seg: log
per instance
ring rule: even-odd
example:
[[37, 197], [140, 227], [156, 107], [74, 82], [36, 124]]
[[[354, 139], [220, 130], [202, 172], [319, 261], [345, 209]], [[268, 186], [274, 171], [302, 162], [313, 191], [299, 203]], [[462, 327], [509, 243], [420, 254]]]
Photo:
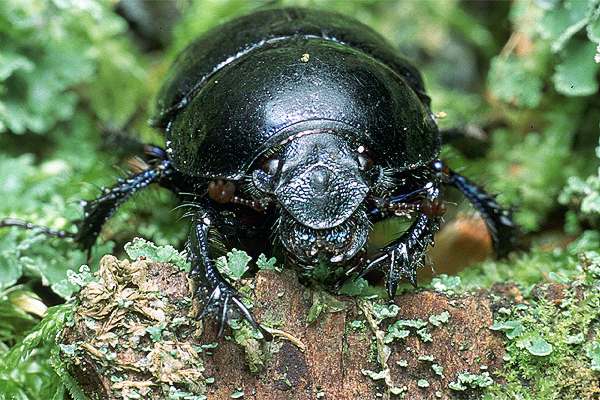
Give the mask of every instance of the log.
[[[184, 271], [171, 264], [154, 262], [141, 258], [132, 262], [105, 255], [101, 262], [97, 280], [86, 285], [79, 294], [72, 321], [59, 338], [68, 372], [90, 399], [222, 399], [237, 398], [261, 400], [294, 399], [410, 399], [469, 398], [478, 394], [469, 388], [466, 392], [451, 389], [458, 376], [467, 372], [484, 376], [501, 368], [504, 349], [502, 336], [490, 330], [493, 304], [489, 293], [484, 291], [466, 295], [456, 295], [428, 290], [421, 290], [399, 296], [390, 304], [351, 297], [337, 296], [303, 286], [293, 271], [260, 271], [244, 286], [253, 288], [249, 296], [252, 301], [254, 315], [275, 335], [269, 343], [238, 319], [221, 339], [216, 336], [218, 327], [213, 318], [198, 322], [193, 316], [200, 306], [190, 300], [191, 284]], [[395, 339], [389, 335], [388, 327], [393, 324], [397, 327]]]

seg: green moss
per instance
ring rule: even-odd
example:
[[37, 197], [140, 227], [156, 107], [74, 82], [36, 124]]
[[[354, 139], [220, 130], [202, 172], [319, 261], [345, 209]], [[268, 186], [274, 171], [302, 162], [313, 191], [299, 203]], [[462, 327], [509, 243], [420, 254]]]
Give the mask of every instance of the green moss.
[[137, 260], [140, 256], [151, 261], [169, 263], [177, 266], [180, 270], [189, 271], [189, 264], [185, 255], [169, 245], [158, 246], [155, 244], [142, 238], [134, 238], [132, 241], [127, 243], [124, 247], [124, 249], [131, 260]]
[[477, 389], [489, 387], [493, 384], [493, 380], [490, 376], [488, 372], [484, 372], [481, 374], [475, 374], [468, 372], [463, 372], [458, 374], [456, 380], [449, 383], [448, 386], [451, 390], [460, 392], [465, 391], [469, 389]]
[[[434, 112], [444, 111], [447, 116], [439, 121], [443, 128], [466, 126], [486, 138], [475, 146], [482, 157], [468, 158], [457, 148], [446, 146], [442, 153], [448, 163], [497, 193], [502, 204], [516, 206], [516, 218], [535, 246], [504, 261], [486, 261], [456, 276], [436, 276], [430, 286], [449, 294], [490, 287], [495, 283], [515, 283], [529, 304], [525, 307], [507, 307], [496, 315], [495, 328], [504, 333], [508, 348], [506, 392], [525, 399], [541, 399], [555, 391], [565, 400], [579, 389], [583, 396], [590, 393], [590, 381], [598, 368], [597, 326], [593, 323], [589, 292], [596, 288], [579, 255], [600, 248], [600, 233], [583, 228], [598, 229], [598, 158], [592, 151], [598, 144], [598, 64], [593, 61], [600, 41], [597, 0], [490, 3], [482, 14], [468, 2], [332, 2], [328, 0], [281, 0], [280, 5], [303, 5], [344, 12], [373, 27], [411, 58], [423, 72]], [[59, 229], [75, 230], [72, 222], [82, 217], [78, 200], [98, 196], [97, 186], [112, 184], [117, 173], [111, 166], [126, 164], [115, 154], [101, 150], [101, 124], [121, 127], [127, 122], [145, 140], [160, 144], [163, 138], [145, 125], [154, 95], [175, 55], [195, 37], [224, 20], [264, 5], [262, 0], [193, 1], [177, 3], [183, 16], [177, 25], [169, 48], [142, 55], [126, 22], [116, 14], [111, 1], [87, 2], [85, 7], [74, 1], [0, 1], [0, 42], [5, 43], [0, 59], [0, 183], [0, 215], [25, 218]], [[73, 272], [86, 262], [86, 255], [68, 243], [44, 238], [32, 232], [1, 230], [0, 243], [0, 370], [7, 356], [18, 350], [37, 320], [14, 301], [16, 295], [45, 298], [48, 288], [67, 300], [83, 281]], [[148, 192], [123, 207], [108, 224], [89, 264], [98, 266], [98, 255], [118, 252], [129, 239], [139, 234], [169, 248], [162, 248], [140, 241], [126, 249], [131, 255], [176, 263], [182, 269], [189, 268], [184, 256], [174, 249], [183, 247], [188, 225], [171, 212], [176, 200], [164, 192]], [[39, 348], [1, 383], [17, 398], [61, 398], [64, 391], [48, 361], [48, 349]], [[534, 285], [547, 281], [570, 285], [569, 294], [559, 307], [531, 296]], [[347, 282], [340, 291], [344, 295], [385, 298], [385, 289], [358, 278]], [[386, 243], [403, 230], [393, 223], [375, 228], [376, 243]], [[414, 331], [427, 341], [427, 330], [397, 325], [391, 338], [398, 340]], [[231, 279], [240, 279], [249, 266], [240, 253], [239, 263], [232, 259]], [[312, 313], [315, 321], [331, 306], [318, 298]], [[264, 256], [256, 261], [259, 269], [284, 268]], [[282, 318], [281, 310], [273, 310], [263, 318], [275, 326]], [[429, 327], [445, 323], [443, 314], [429, 317]], [[569, 241], [579, 238], [564, 250], [554, 250], [555, 244]], [[37, 369], [45, 385], [38, 385], [29, 372]], [[173, 389], [171, 398], [185, 398], [188, 393]], [[562, 387], [557, 376], [562, 367], [567, 379]], [[464, 201], [457, 210], [472, 212]], [[576, 323], [587, 325], [587, 331], [574, 329]], [[331, 271], [322, 267], [319, 272], [328, 277]], [[572, 383], [572, 392], [563, 388]]]
[[42, 398], [62, 394], [65, 390], [65, 384], [69, 384], [71, 391], [75, 393], [76, 389], [72, 381], [61, 380], [62, 363], [59, 358], [54, 358], [55, 366], [51, 360], [51, 354], [60, 352], [56, 338], [69, 319], [73, 311], [73, 303], [50, 308], [43, 320], [31, 330], [28, 334], [6, 353], [0, 357], [0, 399], [24, 399]]
[[345, 309], [348, 305], [343, 301], [339, 300], [332, 295], [324, 291], [316, 289], [318, 290], [313, 291], [312, 298], [312, 304], [307, 314], [307, 323], [311, 324], [317, 320], [322, 313], [333, 313], [341, 311]]
[[598, 373], [595, 369], [589, 350], [596, 347], [600, 316], [600, 254], [595, 252], [586, 252], [580, 256], [570, 274], [572, 278], [568, 284], [559, 284], [560, 292], [557, 298], [549, 298], [550, 294], [546, 294], [547, 284], [538, 285], [526, 298], [528, 304], [520, 304], [498, 314], [491, 328], [505, 333], [506, 341], [506, 354], [504, 368], [498, 375], [504, 383], [497, 383], [488, 389], [486, 398], [492, 399], [547, 399], [559, 395], [561, 399], [592, 399], [600, 393], [598, 386]]
[[251, 372], [255, 374], [260, 372], [264, 368], [265, 364], [268, 360], [270, 355], [265, 347], [266, 344], [261, 333], [252, 328], [246, 320], [232, 320], [228, 322], [232, 330], [233, 338], [236, 343], [241, 346], [244, 350], [246, 364]]
[[[489, 288], [495, 283], [511, 282], [518, 284], [526, 293], [537, 283], [546, 281], [550, 277], [570, 280], [580, 273], [581, 269], [578, 263], [578, 256], [586, 251], [600, 248], [600, 233], [593, 231], [586, 231], [578, 239], [570, 244], [564, 249], [547, 250], [543, 245], [535, 246], [527, 253], [515, 253], [509, 259], [498, 261], [487, 261], [459, 273], [460, 283], [453, 286], [453, 290], [464, 291], [480, 288]], [[434, 288], [440, 284], [435, 278], [430, 285]], [[454, 279], [454, 276], [447, 279]]]

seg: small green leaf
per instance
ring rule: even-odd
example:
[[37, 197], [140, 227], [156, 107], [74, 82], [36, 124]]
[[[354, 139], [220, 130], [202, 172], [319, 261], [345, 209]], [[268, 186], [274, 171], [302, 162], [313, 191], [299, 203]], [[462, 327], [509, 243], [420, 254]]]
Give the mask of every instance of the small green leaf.
[[539, 76], [538, 76], [527, 68], [522, 60], [514, 58], [508, 58], [496, 57], [492, 61], [488, 77], [488, 86], [493, 95], [503, 102], [520, 107], [533, 108], [539, 104], [542, 94], [543, 83]]
[[309, 324], [314, 322], [324, 312], [335, 313], [344, 310], [346, 307], [346, 303], [337, 299], [337, 298], [323, 291], [314, 291], [312, 299], [313, 302], [308, 312], [307, 317], [307, 321]]
[[565, 343], [570, 344], [579, 344], [584, 342], [585, 340], [583, 333], [577, 333], [579, 334], [572, 335], [568, 335], [565, 339]]
[[240, 389], [239, 389], [235, 391], [230, 395], [230, 398], [235, 399], [243, 398], [244, 396], [244, 391]]
[[317, 320], [324, 308], [323, 304], [319, 302], [315, 302], [313, 299], [313, 302], [307, 314], [307, 323], [310, 324]]
[[355, 279], [347, 279], [339, 290], [340, 294], [351, 296], [360, 296], [365, 290], [368, 286], [368, 281], [363, 278], [359, 278]]
[[378, 323], [388, 318], [392, 318], [396, 317], [399, 311], [399, 307], [394, 304], [386, 304], [374, 303], [372, 307], [373, 315]]
[[260, 270], [276, 270], [275, 266], [277, 261], [275, 257], [270, 257], [272, 258], [267, 259], [265, 255], [261, 253], [258, 257], [256, 262], [257, 266]]
[[28, 72], [32, 70], [34, 66], [32, 62], [22, 55], [12, 52], [8, 51], [4, 51], [0, 56], [0, 81], [4, 81], [14, 73], [12, 72], [22, 69]]
[[353, 330], [358, 331], [363, 331], [366, 327], [365, 322], [361, 320], [354, 320], [350, 322], [350, 326]]
[[417, 382], [417, 386], [421, 388], [426, 388], [430, 386], [429, 382], [425, 379], [419, 379]]
[[419, 329], [423, 328], [427, 326], [427, 322], [423, 320], [419, 319], [415, 319], [413, 320], [399, 320], [395, 323], [401, 326], [403, 326], [418, 329]]
[[448, 322], [450, 317], [450, 315], [448, 311], [443, 311], [442, 313], [435, 315], [431, 315], [428, 320], [433, 325], [437, 327]]
[[589, 23], [586, 28], [586, 31], [589, 39], [592, 41], [600, 44], [600, 12], [597, 12], [595, 16]]
[[556, 66], [555, 73], [553, 76], [553, 80], [556, 90], [560, 93], [570, 96], [581, 96], [592, 95], [598, 91], [598, 84], [596, 76], [600, 66], [594, 60], [596, 45], [588, 41], [572, 40], [564, 50], [562, 62]]
[[385, 379], [386, 376], [386, 372], [384, 371], [377, 372], [365, 369], [362, 369], [361, 371], [363, 375], [367, 376], [373, 380], [378, 381], [376, 380], [381, 380]]
[[593, 1], [581, 0], [567, 0], [562, 4], [545, 13], [540, 22], [538, 28], [540, 34], [543, 38], [551, 41], [551, 45], [552, 51], [557, 52], [561, 51], [570, 38], [584, 27], [588, 22], [591, 16]]
[[524, 328], [521, 322], [516, 320], [508, 320], [510, 321], [496, 322], [490, 327], [491, 330], [504, 332], [508, 339], [513, 339], [519, 336], [524, 332]]
[[0, 256], [0, 269], [2, 272], [0, 275], [0, 290], [1, 290], [15, 284], [22, 274], [22, 266], [17, 260], [14, 255], [9, 252], [3, 252]]
[[245, 252], [237, 249], [233, 249], [227, 253], [227, 263], [230, 273], [230, 277], [238, 281], [249, 268], [249, 264], [251, 257]]
[[554, 347], [541, 337], [534, 337], [525, 341], [524, 345], [530, 354], [537, 356], [546, 356], [552, 353]]
[[151, 326], [146, 328], [145, 331], [149, 334], [151, 339], [153, 342], [157, 342], [161, 340], [162, 338], [162, 333], [164, 329], [164, 325], [159, 325], [157, 326]]
[[458, 276], [451, 276], [444, 274], [440, 274], [432, 279], [431, 284], [432, 288], [437, 291], [450, 294], [460, 288], [461, 284], [461, 278]]
[[481, 374], [474, 374], [470, 372], [467, 371], [459, 373], [455, 381], [449, 383], [448, 387], [452, 390], [457, 391], [464, 391], [470, 388], [474, 389], [487, 387], [493, 385], [493, 380], [490, 376], [488, 372], [484, 372]]
[[384, 338], [384, 343], [388, 344], [393, 342], [395, 340], [399, 339], [403, 339], [409, 336], [410, 335], [410, 331], [405, 329], [400, 328], [400, 326], [395, 324], [388, 326], [387, 333]]
[[422, 328], [417, 331], [418, 336], [420, 337], [423, 342], [432, 342], [433, 339], [431, 334], [430, 333], [427, 329], [428, 328]]
[[188, 270], [189, 266], [185, 256], [173, 247], [169, 245], [159, 246], [142, 238], [134, 238], [131, 242], [125, 244], [124, 248], [130, 259], [135, 260], [141, 257], [157, 262], [170, 263], [177, 266], [181, 270]]

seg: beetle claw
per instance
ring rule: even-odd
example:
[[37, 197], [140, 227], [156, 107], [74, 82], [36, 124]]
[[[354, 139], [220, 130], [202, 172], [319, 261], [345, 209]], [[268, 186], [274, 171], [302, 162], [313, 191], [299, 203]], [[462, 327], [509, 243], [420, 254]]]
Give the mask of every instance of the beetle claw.
[[[218, 337], [222, 336], [230, 314], [230, 307], [233, 305], [246, 321], [255, 329], [259, 331], [267, 340], [271, 340], [272, 335], [259, 325], [254, 318], [251, 313], [240, 299], [236, 290], [226, 283], [220, 283], [215, 286], [211, 293], [205, 301], [202, 309], [196, 317], [198, 320], [203, 318], [210, 314], [217, 314], [219, 321]], [[200, 289], [196, 292], [199, 294]]]

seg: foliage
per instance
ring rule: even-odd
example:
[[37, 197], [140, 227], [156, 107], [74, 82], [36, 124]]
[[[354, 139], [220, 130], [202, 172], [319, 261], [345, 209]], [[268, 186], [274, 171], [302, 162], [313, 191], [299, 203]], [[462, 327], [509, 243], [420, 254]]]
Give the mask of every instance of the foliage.
[[[58, 229], [73, 230], [72, 222], [81, 218], [80, 199], [98, 196], [98, 186], [111, 184], [119, 173], [111, 167], [119, 162], [118, 155], [101, 151], [101, 134], [98, 121], [115, 126], [122, 125], [141, 104], [147, 88], [144, 82], [146, 65], [123, 35], [128, 26], [113, 11], [110, 3], [103, 1], [78, 2], [30, 0], [3, 2], [0, 6], [0, 41], [5, 44], [0, 61], [0, 129], [20, 136], [2, 135], [3, 152], [0, 156], [0, 215], [23, 218]], [[21, 232], [3, 229], [0, 233], [0, 289], [9, 287], [19, 280], [40, 281], [64, 298], [69, 297], [73, 290], [66, 280], [66, 272], [86, 262], [86, 255], [70, 243], [47, 239], [32, 232]], [[150, 235], [162, 243], [182, 237], [182, 231], [170, 221], [174, 218], [169, 210], [170, 198], [163, 198], [164, 207], [151, 206], [151, 201], [142, 201], [133, 207], [126, 207], [113, 223], [114, 231]], [[111, 252], [114, 244], [110, 241], [94, 248], [92, 264], [98, 264], [96, 255]], [[139, 220], [130, 228], [134, 214], [154, 214], [153, 222]], [[156, 224], [161, 220], [169, 224]]]
[[124, 247], [124, 250], [133, 261], [141, 257], [158, 262], [170, 263], [177, 266], [180, 270], [189, 270], [189, 265], [186, 257], [184, 253], [178, 251], [173, 247], [169, 245], [158, 246], [151, 242], [140, 238], [134, 238], [132, 242], [127, 243]]
[[[460, 127], [483, 134], [484, 157], [468, 158], [459, 146], [444, 146], [443, 156], [453, 165], [498, 194], [501, 203], [515, 206], [515, 216], [534, 248], [501, 261], [486, 261], [456, 276], [436, 276], [430, 286], [452, 293], [513, 281], [528, 297], [537, 283], [549, 280], [570, 284], [583, 278], [581, 254], [600, 248], [599, 221], [600, 183], [598, 139], [599, 126], [598, 73], [600, 66], [600, 0], [524, 0], [512, 2], [409, 2], [301, 0], [279, 0], [278, 4], [308, 6], [348, 13], [380, 32], [421, 68], [441, 128]], [[145, 141], [162, 142], [159, 135], [146, 126], [152, 100], [172, 60], [193, 38], [227, 19], [259, 7], [273, 6], [261, 0], [199, 0], [177, 3], [183, 16], [173, 29], [171, 44], [160, 52], [142, 53], [127, 22], [115, 13], [113, 0], [11, 0], [0, 2], [0, 174], [0, 215], [32, 220], [41, 225], [72, 231], [81, 215], [80, 200], [98, 196], [98, 187], [111, 185], [122, 172], [111, 167], [124, 164], [125, 154], [104, 149], [103, 127], [135, 129]], [[77, 288], [73, 273], [89, 260], [69, 242], [46, 238], [30, 231], [0, 230], [0, 385], [17, 398], [62, 398], [64, 390], [50, 364], [52, 337], [63, 312], [53, 311], [37, 326], [38, 316], [56, 294], [67, 300]], [[542, 381], [541, 366], [548, 361], [550, 375], [567, 364], [598, 366], [598, 343], [582, 340], [566, 321], [587, 323], [589, 303], [576, 303], [564, 319], [548, 304], [539, 302], [496, 321], [494, 327], [505, 334], [514, 374], [506, 377], [507, 387], [524, 398], [534, 398], [520, 386], [519, 379], [529, 380], [540, 397], [554, 387]], [[176, 222], [174, 197], [163, 192], [151, 191], [137, 196], [108, 223], [89, 263], [93, 270], [102, 254], [122, 252], [123, 244], [136, 235], [151, 239], [160, 246], [138, 239], [125, 249], [132, 258], [142, 256], [188, 268], [185, 255], [178, 252], [186, 236], [186, 221]], [[219, 261], [233, 281], [242, 279], [252, 266], [244, 252], [232, 252]], [[384, 291], [362, 279], [346, 281], [340, 293], [367, 298], [382, 295]], [[341, 306], [320, 294], [313, 299], [313, 318]], [[282, 269], [275, 259], [264, 255], [257, 260], [258, 269]], [[417, 328], [400, 324], [388, 339], [396, 341]], [[466, 376], [456, 381], [456, 388], [477, 384], [479, 378]], [[395, 312], [383, 306], [373, 310], [382, 319]], [[45, 345], [30, 351], [33, 338], [43, 336]], [[430, 318], [431, 325], [444, 324], [445, 315]], [[499, 393], [502, 387], [494, 383], [490, 393]], [[187, 394], [177, 392], [171, 397], [184, 399]], [[379, 240], [390, 241], [388, 232]], [[457, 209], [469, 209], [463, 201]], [[427, 332], [416, 333], [426, 339]]]
[[66, 322], [72, 308], [72, 304], [66, 304], [49, 309], [45, 317], [35, 328], [7, 353], [0, 358], [0, 399], [6, 400], [21, 399], [26, 400], [31, 399], [52, 398], [57, 399], [62, 398], [64, 391], [62, 382], [57, 375], [50, 360], [50, 355], [58, 349], [56, 337]]
[[[567, 184], [561, 193], [558, 200], [561, 203], [575, 209], [567, 221], [576, 221], [580, 219], [592, 224], [594, 227], [598, 227], [600, 222], [600, 167], [598, 167], [597, 174], [589, 176], [585, 180], [577, 176], [573, 176], [568, 179]], [[596, 149], [596, 155], [600, 160], [600, 144]], [[576, 230], [576, 227], [571, 226], [567, 226], [571, 231]]]
[[[20, 285], [16, 285], [0, 292], [0, 353], [5, 352], [21, 338], [24, 333], [31, 329], [38, 320], [27, 312], [32, 310], [24, 304], [23, 300], [27, 301], [32, 300], [37, 301], [35, 294]], [[44, 306], [42, 306], [41, 314], [46, 311]]]
[[[137, 61], [132, 48], [122, 35], [127, 28], [125, 22], [113, 14], [106, 0], [85, 2], [70, 0], [27, 0], [2, 2], [0, 6], [0, 41], [4, 44], [0, 63], [0, 132], [7, 131], [18, 134], [27, 132], [46, 133], [60, 121], [66, 121], [74, 115], [79, 101], [85, 100], [100, 118], [111, 123], [124, 123], [134, 111], [141, 98], [145, 73]], [[85, 86], [83, 93], [77, 90], [77, 86]], [[120, 87], [121, 91], [112, 91], [111, 87]]]
[[219, 257], [216, 261], [216, 266], [223, 275], [234, 281], [241, 279], [245, 272], [250, 268], [249, 263], [251, 261], [251, 257], [245, 252], [234, 248], [224, 256]]

